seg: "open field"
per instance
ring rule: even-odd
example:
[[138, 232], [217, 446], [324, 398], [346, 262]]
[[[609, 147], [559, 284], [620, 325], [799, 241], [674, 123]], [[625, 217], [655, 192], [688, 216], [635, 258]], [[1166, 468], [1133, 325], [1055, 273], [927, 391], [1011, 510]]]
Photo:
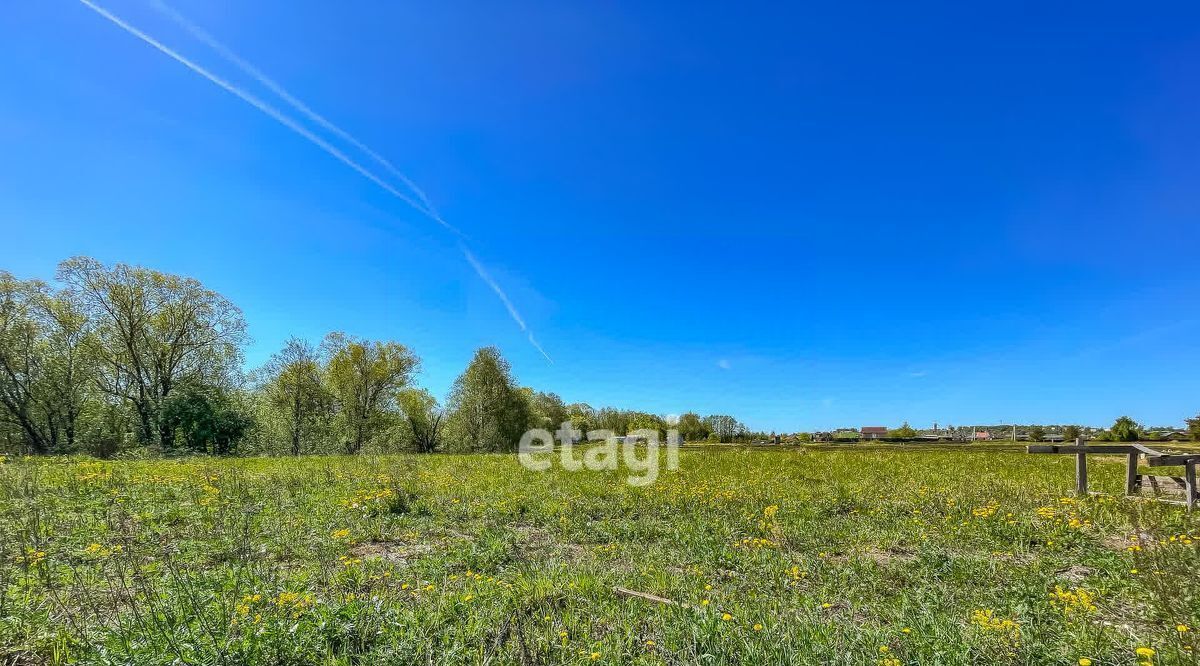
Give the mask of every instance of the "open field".
[[[1073, 664], [1195, 663], [1200, 629], [1200, 520], [1169, 504], [1123, 498], [1123, 457], [1091, 459], [1091, 487], [1107, 494], [1075, 500], [1071, 456], [1034, 456], [1001, 447], [903, 448], [858, 446], [837, 448], [685, 450], [679, 472], [663, 472], [657, 483], [640, 489], [623, 483], [627, 472], [528, 472], [510, 455], [455, 455], [122, 462], [61, 459], [8, 460], [0, 469], [0, 662], [372, 664], [377, 663], [809, 663], [868, 664], [1046, 663]], [[676, 607], [613, 594], [615, 585], [680, 601]]]

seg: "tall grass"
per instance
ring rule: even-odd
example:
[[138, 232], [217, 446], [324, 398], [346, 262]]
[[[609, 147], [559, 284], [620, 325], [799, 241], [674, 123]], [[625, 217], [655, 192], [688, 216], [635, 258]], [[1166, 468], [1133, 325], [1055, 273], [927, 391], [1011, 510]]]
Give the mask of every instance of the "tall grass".
[[[521, 468], [514, 456], [469, 455], [106, 462], [64, 458], [9, 460], [0, 470], [0, 663], [247, 664], [503, 663], [856, 664], [1138, 663], [1137, 648], [1153, 648], [1152, 663], [1195, 663], [1200, 617], [1200, 527], [1176, 505], [1120, 498], [1124, 470], [1120, 459], [1093, 459], [1091, 486], [1108, 494], [1079, 499], [1065, 495], [1073, 486], [1073, 460], [993, 448], [828, 448], [685, 450], [678, 472], [663, 472], [656, 484], [640, 489], [623, 483], [628, 471], [534, 473]], [[615, 585], [679, 601], [674, 607], [615, 595]]]

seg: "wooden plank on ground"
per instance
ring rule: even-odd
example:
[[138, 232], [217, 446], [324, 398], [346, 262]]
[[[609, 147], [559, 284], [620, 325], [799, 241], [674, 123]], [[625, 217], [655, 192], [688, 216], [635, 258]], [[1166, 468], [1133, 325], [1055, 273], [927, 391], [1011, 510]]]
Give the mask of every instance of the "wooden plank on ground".
[[1156, 475], [1139, 475], [1137, 487], [1141, 491], [1149, 490], [1155, 494], [1168, 494], [1181, 497], [1185, 495], [1186, 486], [1185, 479], [1181, 477], [1177, 477]]

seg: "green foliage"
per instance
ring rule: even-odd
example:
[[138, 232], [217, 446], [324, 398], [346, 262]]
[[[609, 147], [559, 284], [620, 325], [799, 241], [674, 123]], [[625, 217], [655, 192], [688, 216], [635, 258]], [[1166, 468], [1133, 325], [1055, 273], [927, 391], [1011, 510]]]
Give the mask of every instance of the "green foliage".
[[326, 368], [326, 380], [329, 391], [337, 404], [339, 424], [347, 453], [356, 453], [394, 424], [396, 394], [409, 383], [412, 374], [419, 367], [419, 359], [402, 344], [355, 339], [340, 333], [331, 333], [322, 344], [329, 359]]
[[1040, 426], [1032, 426], [1028, 429], [1027, 433], [1031, 441], [1039, 442], [1045, 440], [1046, 432], [1044, 428]]
[[[179, 451], [262, 454], [293, 454], [404, 450], [428, 452], [447, 447], [462, 450], [511, 450], [529, 426], [556, 430], [566, 421], [584, 437], [604, 428], [620, 436], [637, 429], [657, 430], [662, 438], [668, 425], [662, 417], [645, 412], [575, 403], [568, 405], [556, 394], [515, 388], [508, 365], [495, 349], [482, 350], [458, 382], [445, 411], [430, 393], [409, 386], [420, 361], [399, 343], [361, 340], [332, 332], [319, 348], [293, 337], [261, 367], [244, 376], [241, 369], [247, 329], [240, 309], [194, 279], [127, 264], [106, 265], [84, 256], [61, 262], [58, 271], [59, 289], [38, 281], [22, 281], [0, 270], [0, 452], [45, 454], [85, 452], [106, 459], [120, 454], [144, 456]], [[727, 414], [703, 417], [688, 411], [675, 423], [687, 441], [764, 439]]]
[[18, 281], [7, 272], [0, 271], [0, 423], [7, 424], [10, 433], [18, 433], [33, 453], [71, 452], [76, 449], [76, 437], [87, 401], [96, 392], [91, 381], [95, 375], [95, 358], [85, 347], [92, 337], [91, 325], [69, 292], [56, 293], [41, 281]]
[[511, 374], [510, 365], [494, 346], [478, 349], [465, 371], [454, 382], [448, 403], [447, 440], [453, 451], [515, 451], [523, 434], [532, 424], [531, 410], [525, 392], [518, 388]]
[[1189, 433], [1193, 441], [1200, 441], [1200, 413], [1196, 417], [1188, 419], [1186, 421]]
[[334, 398], [325, 383], [324, 370], [318, 351], [308, 342], [292, 337], [285, 344], [284, 348], [273, 356], [263, 370], [264, 381], [259, 391], [270, 411], [268, 418], [282, 430], [289, 445], [289, 453], [296, 456], [316, 450], [315, 440], [327, 432], [335, 413]]
[[573, 429], [578, 431], [580, 437], [586, 439], [588, 430], [589, 431], [596, 427], [596, 410], [586, 403], [574, 403], [566, 407], [567, 419]]
[[445, 415], [438, 402], [428, 391], [423, 389], [409, 388], [399, 392], [397, 398], [400, 409], [406, 421], [410, 449], [422, 453], [428, 453], [439, 449], [442, 443]]
[[631, 433], [638, 430], [647, 430], [657, 432], [660, 440], [665, 442], [667, 424], [661, 417], [651, 414], [643, 412], [636, 412], [631, 415], [627, 425], [627, 433]]
[[1112, 440], [1125, 442], [1136, 441], [1140, 438], [1142, 427], [1134, 421], [1129, 416], [1122, 416], [1117, 419], [1109, 430]]
[[217, 386], [188, 381], [178, 386], [164, 402], [160, 418], [175, 433], [174, 444], [194, 453], [224, 455], [234, 453], [237, 445], [251, 425], [251, 420], [228, 392]]
[[916, 429], [911, 428], [908, 422], [904, 422], [900, 428], [889, 430], [888, 437], [892, 439], [914, 439], [917, 435]]
[[732, 442], [746, 435], [748, 429], [734, 417], [727, 415], [711, 415], [704, 418], [702, 422], [709, 431], [718, 437], [718, 441], [727, 442]]
[[245, 324], [241, 311], [222, 296], [205, 288], [196, 280], [124, 264], [107, 267], [92, 258], [76, 257], [60, 264], [58, 275], [70, 297], [95, 330], [83, 343], [97, 362], [96, 385], [106, 394], [127, 402], [137, 415], [137, 437], [142, 444], [172, 449], [174, 434], [169, 420], [161, 418], [161, 409], [175, 387], [188, 382], [215, 385], [230, 384], [239, 371], [242, 349], [246, 341]]
[[1064, 442], [1074, 442], [1082, 435], [1080, 428], [1073, 425], [1071, 425], [1064, 428], [1063, 432]]
[[677, 425], [681, 437], [686, 441], [703, 441], [709, 436], [709, 430], [699, 415], [693, 412], [688, 412], [680, 415]]
[[536, 392], [531, 389], [526, 389], [526, 393], [530, 407], [533, 426], [545, 429], [553, 432], [559, 428], [563, 422], [568, 421], [568, 410], [562, 399], [555, 393]]

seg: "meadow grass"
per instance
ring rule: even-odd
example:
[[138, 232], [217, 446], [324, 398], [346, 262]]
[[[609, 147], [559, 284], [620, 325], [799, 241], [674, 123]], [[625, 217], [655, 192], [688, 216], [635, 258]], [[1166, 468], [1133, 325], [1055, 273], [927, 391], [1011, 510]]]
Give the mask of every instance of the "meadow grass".
[[[163, 460], [111, 462], [64, 458], [7, 460], [0, 469], [0, 663], [272, 664], [483, 663], [922, 664], [1074, 664], [1195, 663], [1200, 614], [1200, 525], [1179, 506], [1122, 497], [1123, 458], [1091, 458], [1091, 486], [1103, 495], [1073, 498], [1073, 459], [989, 446], [910, 449], [861, 446], [684, 450], [678, 470], [641, 489], [624, 483], [627, 472], [530, 472], [508, 454]], [[613, 594], [616, 585], [679, 601], [672, 607]]]

